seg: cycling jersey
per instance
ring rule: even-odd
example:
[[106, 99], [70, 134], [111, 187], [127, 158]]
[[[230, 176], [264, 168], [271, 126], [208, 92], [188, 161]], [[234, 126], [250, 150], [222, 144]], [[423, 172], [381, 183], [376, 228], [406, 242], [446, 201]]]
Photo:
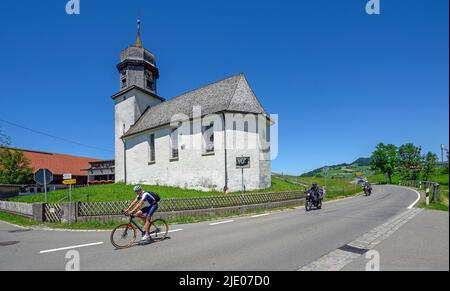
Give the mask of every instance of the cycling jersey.
[[144, 201], [144, 203], [143, 207], [148, 207], [157, 204], [157, 202], [155, 198], [150, 193], [146, 192], [145, 191], [142, 195], [137, 197], [139, 201]]

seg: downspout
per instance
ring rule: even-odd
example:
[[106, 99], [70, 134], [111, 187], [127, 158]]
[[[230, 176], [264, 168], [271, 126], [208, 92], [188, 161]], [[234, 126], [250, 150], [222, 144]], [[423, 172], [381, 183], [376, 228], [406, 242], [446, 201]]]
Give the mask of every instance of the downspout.
[[123, 152], [124, 160], [123, 158], [124, 162], [124, 166], [123, 164], [124, 170], [124, 183], [127, 184], [127, 175], [126, 158], [126, 143], [124, 138], [123, 137], [121, 138], [124, 146], [124, 154]]
[[224, 147], [225, 171], [225, 180], [224, 193], [227, 193], [228, 191], [228, 177], [227, 158], [227, 142], [226, 135], [227, 137], [226, 130], [225, 114], [223, 111], [222, 115], [223, 117], [223, 121], [224, 139]]

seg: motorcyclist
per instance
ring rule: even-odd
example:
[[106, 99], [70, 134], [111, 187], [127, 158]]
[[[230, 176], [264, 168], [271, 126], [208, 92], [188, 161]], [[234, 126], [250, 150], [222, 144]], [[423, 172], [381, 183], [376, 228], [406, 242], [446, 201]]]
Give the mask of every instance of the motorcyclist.
[[320, 195], [320, 188], [319, 188], [317, 183], [313, 181], [312, 186], [309, 190], [309, 191], [314, 199], [317, 201], [319, 199]]
[[372, 188], [371, 184], [367, 181], [366, 181], [363, 188], [364, 188], [364, 192], [366, 192], [370, 194], [372, 190]]

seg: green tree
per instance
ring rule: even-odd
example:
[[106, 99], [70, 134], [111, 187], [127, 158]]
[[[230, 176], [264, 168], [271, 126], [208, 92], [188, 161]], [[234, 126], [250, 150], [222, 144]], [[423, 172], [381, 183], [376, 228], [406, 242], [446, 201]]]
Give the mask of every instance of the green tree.
[[399, 166], [400, 172], [402, 179], [418, 180], [421, 170], [422, 159], [421, 152], [421, 147], [417, 147], [412, 143], [407, 143], [407, 144], [400, 146], [398, 150], [398, 154]]
[[0, 147], [3, 147], [10, 146], [11, 142], [10, 136], [9, 138], [7, 135], [3, 134], [1, 128], [0, 129]]
[[423, 158], [422, 173], [422, 177], [426, 182], [430, 178], [435, 169], [437, 165], [438, 158], [436, 154], [429, 152], [428, 152], [426, 156]]
[[29, 165], [30, 165], [30, 161], [24, 157], [23, 152], [16, 150], [4, 149], [0, 149], [0, 184], [25, 184], [32, 180], [33, 175], [32, 170]]
[[447, 174], [449, 173], [449, 151], [450, 150], [446, 149], [447, 161], [443, 169], [442, 168], [442, 173]]
[[397, 167], [398, 163], [397, 149], [395, 145], [390, 144], [386, 145], [383, 143], [379, 143], [376, 147], [375, 151], [372, 153], [371, 160], [371, 166], [373, 170], [377, 170], [388, 176], [389, 183], [392, 183], [392, 176], [394, 175], [396, 167]]

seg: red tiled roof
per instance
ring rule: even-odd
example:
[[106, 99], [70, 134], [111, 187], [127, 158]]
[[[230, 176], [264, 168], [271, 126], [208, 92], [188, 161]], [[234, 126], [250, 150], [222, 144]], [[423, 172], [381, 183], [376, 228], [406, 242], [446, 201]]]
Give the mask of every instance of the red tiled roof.
[[46, 168], [50, 170], [53, 174], [57, 175], [61, 175], [65, 173], [70, 173], [76, 175], [87, 176], [87, 172], [82, 170], [90, 167], [89, 162], [98, 161], [98, 159], [89, 158], [62, 154], [50, 153], [35, 151], [21, 149], [17, 149], [23, 152], [25, 157], [29, 159], [31, 168], [35, 171], [42, 168]]

